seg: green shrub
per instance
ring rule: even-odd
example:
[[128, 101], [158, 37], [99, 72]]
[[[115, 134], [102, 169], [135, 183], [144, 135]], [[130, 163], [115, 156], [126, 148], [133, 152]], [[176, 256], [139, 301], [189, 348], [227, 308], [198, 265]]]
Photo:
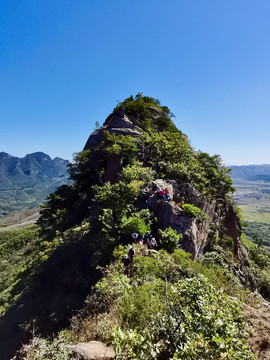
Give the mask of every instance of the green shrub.
[[200, 215], [202, 210], [197, 207], [191, 204], [183, 204], [182, 207], [183, 211], [189, 216], [192, 217], [196, 217]]
[[68, 348], [64, 341], [64, 339], [60, 336], [52, 341], [51, 341], [35, 336], [27, 347], [25, 347], [26, 357], [23, 358], [26, 360], [49, 360], [53, 359], [58, 360], [73, 360], [68, 353]]
[[[163, 359], [185, 359], [189, 360], [204, 359], [207, 353], [207, 359], [243, 359], [250, 360], [256, 358], [251, 351], [244, 343], [243, 337], [247, 335], [245, 331], [244, 321], [238, 304], [232, 303], [224, 293], [214, 288], [208, 281], [201, 277], [196, 277], [185, 279], [173, 284], [158, 287], [161, 291], [156, 292], [155, 283], [153, 282], [140, 288], [139, 291], [125, 299], [123, 311], [124, 321], [123, 328], [118, 327], [115, 329], [113, 342], [117, 356], [123, 356], [127, 359], [146, 359], [150, 360]], [[158, 297], [158, 301], [154, 298]]]
[[159, 232], [159, 236], [160, 248], [161, 248], [171, 253], [179, 246], [180, 239], [182, 238], [182, 235], [177, 233], [177, 231], [172, 229], [171, 226], [163, 231], [160, 228]]
[[145, 220], [135, 216], [130, 216], [132, 217], [123, 217], [122, 220], [122, 226], [121, 224], [122, 229], [121, 233], [126, 240], [127, 242], [131, 242], [131, 234], [136, 233], [140, 235], [144, 235], [145, 233], [150, 231], [150, 224], [145, 223]]

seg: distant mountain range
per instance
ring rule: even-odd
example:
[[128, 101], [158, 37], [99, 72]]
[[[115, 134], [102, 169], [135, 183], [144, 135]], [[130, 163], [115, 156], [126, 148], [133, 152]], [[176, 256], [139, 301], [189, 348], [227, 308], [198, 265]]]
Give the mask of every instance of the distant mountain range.
[[58, 187], [69, 182], [66, 167], [69, 161], [57, 157], [52, 159], [47, 155], [41, 152], [32, 153], [27, 155], [23, 158], [14, 157], [4, 152], [0, 152], [0, 216], [5, 215], [12, 211], [18, 211], [36, 206], [42, 203], [46, 197]]
[[[50, 193], [54, 192], [57, 187], [69, 183], [67, 170], [66, 167], [69, 161], [57, 157], [52, 159], [46, 154], [42, 152], [38, 152], [27, 155], [23, 158], [14, 157], [9, 154], [4, 152], [0, 152], [0, 216], [4, 216], [11, 212], [28, 209], [34, 207], [43, 203], [45, 199]], [[270, 164], [254, 165], [230, 166], [233, 181], [238, 180], [259, 181], [270, 182]]]
[[252, 181], [265, 181], [269, 182], [270, 180], [270, 164], [264, 164], [262, 165], [252, 165], [232, 166], [228, 166], [231, 170], [232, 177], [235, 179], [240, 179]]

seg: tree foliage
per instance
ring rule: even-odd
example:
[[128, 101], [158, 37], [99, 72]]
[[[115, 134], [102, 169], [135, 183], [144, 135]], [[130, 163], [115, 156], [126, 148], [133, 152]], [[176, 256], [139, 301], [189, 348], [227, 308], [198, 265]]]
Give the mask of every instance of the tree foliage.
[[145, 96], [141, 93], [138, 93], [135, 97], [131, 96], [118, 104], [115, 108], [114, 112], [118, 111], [121, 109], [125, 109], [126, 114], [134, 119], [136, 124], [144, 130], [149, 130], [151, 127], [159, 131], [168, 130], [173, 132], [177, 130], [170, 118], [175, 116], [172, 114], [167, 106], [161, 106], [160, 101], [151, 97]]
[[[255, 359], [255, 357], [245, 342], [245, 337], [247, 336], [245, 323], [241, 313], [240, 304], [236, 302], [232, 302], [222, 289], [226, 282], [225, 278], [221, 287], [218, 291], [206, 277], [191, 272], [194, 263], [186, 257], [186, 253], [180, 250], [170, 255], [164, 251], [157, 256], [146, 257], [139, 254], [140, 248], [135, 247], [134, 270], [130, 274], [130, 279], [125, 277], [119, 261], [109, 267], [107, 274], [97, 285], [98, 297], [96, 301], [104, 305], [105, 313], [109, 314], [115, 306], [120, 317], [117, 321], [118, 325], [113, 328], [113, 333], [108, 332], [103, 341], [113, 341], [116, 356], [131, 360], [140, 359], [150, 360], [175, 359], [185, 359], [189, 360], [200, 359]], [[115, 252], [119, 260], [127, 250], [122, 248]], [[209, 267], [201, 265], [205, 272], [211, 273]], [[212, 276], [217, 277], [216, 271], [212, 269]], [[91, 314], [86, 323], [91, 323]], [[90, 298], [87, 304], [92, 304]]]

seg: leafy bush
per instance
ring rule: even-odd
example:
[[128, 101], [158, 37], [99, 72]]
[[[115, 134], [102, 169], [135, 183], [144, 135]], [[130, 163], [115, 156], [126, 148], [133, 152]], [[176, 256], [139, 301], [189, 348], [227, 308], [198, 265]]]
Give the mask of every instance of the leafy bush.
[[159, 232], [159, 236], [160, 248], [161, 248], [171, 253], [179, 246], [180, 239], [182, 238], [182, 235], [177, 233], [177, 231], [172, 229], [171, 226], [163, 231], [160, 228]]
[[187, 215], [191, 217], [196, 217], [200, 215], [202, 210], [197, 207], [191, 204], [184, 204], [183, 203], [182, 208]]
[[[155, 99], [151, 97], [145, 96], [144, 97], [142, 93], [138, 93], [135, 97], [131, 96], [118, 104], [113, 111], [115, 112], [121, 109], [125, 109], [127, 115], [132, 117], [136, 120], [136, 125], [140, 126], [142, 129], [147, 130], [151, 128], [155, 128], [159, 131], [165, 130], [178, 131], [170, 118], [174, 116], [166, 106], [161, 106], [159, 100]], [[159, 111], [158, 116], [154, 116], [150, 108], [153, 108]]]
[[23, 358], [26, 360], [48, 360], [52, 359], [59, 360], [73, 360], [68, 353], [68, 348], [64, 341], [62, 337], [60, 336], [52, 341], [46, 340], [46, 339], [35, 336], [31, 341], [29, 345], [24, 346], [21, 350], [22, 353], [26, 353], [26, 357]]
[[[116, 327], [114, 334], [114, 345], [117, 356], [123, 356], [127, 359], [186, 359], [191, 360], [205, 358], [206, 353], [208, 359], [232, 359], [239, 358], [248, 360], [256, 358], [245, 344], [242, 337], [246, 335], [239, 305], [232, 303], [222, 291], [218, 291], [203, 278], [196, 277], [185, 279], [173, 284], [163, 285], [163, 292], [161, 286], [152, 282], [140, 288], [136, 295], [127, 297], [124, 307], [124, 321], [123, 328]], [[158, 299], [156, 299], [155, 292], [159, 290], [157, 294]]]
[[123, 238], [130, 242], [131, 240], [131, 234], [136, 233], [140, 235], [144, 235], [145, 233], [150, 231], [150, 224], [145, 222], [145, 220], [135, 216], [128, 217], [128, 218], [124, 216], [122, 219], [122, 234]]
[[[94, 306], [95, 310], [84, 317], [79, 317], [75, 322], [80, 330], [78, 341], [96, 339], [113, 343], [116, 354], [118, 358], [133, 359], [157, 360], [166, 359], [186, 359], [190, 360], [207, 358], [214, 360], [222, 358], [227, 359], [256, 359], [249, 348], [245, 343], [246, 327], [238, 302], [232, 302], [222, 289], [232, 284], [223, 275], [221, 268], [194, 262], [190, 259], [190, 255], [178, 248], [172, 255], [162, 250], [147, 257], [147, 248], [135, 245], [135, 256], [128, 278], [124, 273], [121, 260], [128, 248], [122, 245], [114, 250], [115, 263], [104, 270], [105, 277], [96, 285], [96, 292], [91, 295], [86, 303], [86, 308]], [[99, 325], [104, 329], [102, 334], [99, 329]], [[197, 275], [202, 272], [205, 276]], [[216, 288], [212, 283], [218, 284]]]

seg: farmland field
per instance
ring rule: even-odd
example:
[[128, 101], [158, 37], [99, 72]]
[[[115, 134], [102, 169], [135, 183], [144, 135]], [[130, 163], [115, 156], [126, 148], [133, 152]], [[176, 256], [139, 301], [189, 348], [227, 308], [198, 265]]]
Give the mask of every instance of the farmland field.
[[243, 211], [243, 215], [244, 219], [248, 221], [268, 223], [270, 224], [270, 182], [260, 181], [252, 181], [240, 179], [232, 179], [236, 190], [234, 197], [236, 203]]

